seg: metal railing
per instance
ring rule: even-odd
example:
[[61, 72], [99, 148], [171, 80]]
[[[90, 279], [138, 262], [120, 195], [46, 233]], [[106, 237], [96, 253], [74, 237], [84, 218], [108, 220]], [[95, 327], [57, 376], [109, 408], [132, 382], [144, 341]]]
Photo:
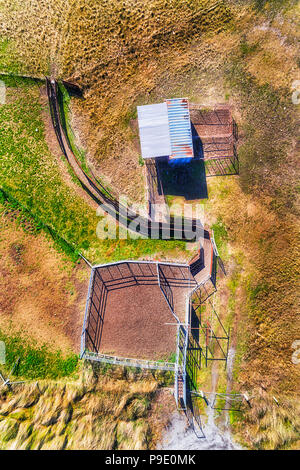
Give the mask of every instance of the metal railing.
[[84, 359], [96, 361], [110, 364], [115, 365], [131, 367], [147, 369], [152, 369], [168, 371], [175, 371], [176, 364], [175, 363], [145, 360], [137, 358], [127, 358], [115, 356], [106, 355], [85, 350], [81, 357]]

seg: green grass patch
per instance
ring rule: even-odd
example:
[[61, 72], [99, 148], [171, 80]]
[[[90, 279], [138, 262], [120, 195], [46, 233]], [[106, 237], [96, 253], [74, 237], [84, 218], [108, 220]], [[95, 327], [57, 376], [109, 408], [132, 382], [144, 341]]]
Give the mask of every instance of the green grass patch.
[[41, 116], [41, 106], [38, 101], [39, 95], [39, 88], [35, 85], [28, 85], [22, 89], [18, 88], [16, 93], [10, 93], [9, 103], [0, 108], [0, 136], [2, 144], [0, 151], [1, 160], [0, 171], [3, 191], [12, 197], [39, 222], [46, 226], [79, 250], [88, 248], [90, 244], [89, 236], [95, 233], [93, 229], [97, 222], [96, 214], [92, 212], [80, 198], [75, 196], [62, 180], [57, 166], [44, 140], [44, 126]]
[[227, 230], [220, 216], [217, 220], [211, 227], [214, 233], [214, 238], [220, 255], [223, 260], [227, 259], [227, 245], [229, 238]]
[[6, 73], [10, 73], [14, 74], [19, 73], [22, 69], [22, 64], [13, 58], [16, 57], [15, 51], [15, 47], [12, 41], [6, 38], [0, 38], [0, 71]]
[[0, 212], [5, 214], [9, 213], [25, 231], [34, 234], [38, 234], [42, 230], [52, 241], [56, 250], [67, 255], [74, 263], [79, 259], [79, 253], [65, 240], [56, 233], [53, 229], [42, 222], [37, 217], [33, 217], [28, 210], [21, 205], [18, 201], [2, 189], [0, 189]]
[[77, 146], [75, 142], [76, 138], [74, 133], [70, 124], [71, 118], [71, 112], [70, 108], [71, 98], [68, 92], [62, 83], [59, 83], [58, 88], [58, 98], [60, 107], [63, 112], [61, 112], [61, 121], [67, 137], [69, 141], [70, 146], [73, 152], [80, 162], [83, 169], [86, 173], [90, 174], [90, 172], [86, 162], [86, 158], [85, 151]]
[[63, 181], [59, 168], [45, 141], [45, 134], [44, 124], [41, 116], [42, 107], [39, 101], [39, 86], [33, 81], [24, 80], [22, 87], [7, 88], [7, 94], [8, 100], [7, 104], [0, 107], [0, 138], [2, 144], [0, 150], [0, 174], [3, 193], [9, 196], [9, 200], [22, 209], [22, 213], [32, 217], [40, 227], [51, 232], [52, 236], [61, 247], [65, 243], [64, 251], [68, 251], [70, 246], [76, 252], [83, 252], [87, 258], [94, 262], [103, 262], [130, 258], [134, 259], [156, 253], [169, 253], [173, 250], [180, 251], [185, 251], [185, 242], [178, 240], [173, 240], [127, 239], [129, 240], [109, 239], [101, 240], [97, 237], [96, 230], [100, 218], [92, 208]]
[[13, 88], [25, 88], [32, 85], [35, 85], [43, 83], [43, 80], [31, 78], [29, 77], [23, 77], [15, 75], [7, 74], [0, 74], [0, 79], [5, 83], [6, 87]]
[[175, 363], [176, 361], [176, 352], [174, 352], [169, 356], [168, 361], [169, 362]]
[[256, 52], [258, 48], [258, 44], [257, 43], [253, 44], [249, 44], [244, 37], [242, 39], [240, 43], [240, 50], [242, 57], [245, 57], [252, 54]]
[[19, 333], [6, 334], [0, 330], [0, 340], [4, 341], [6, 350], [6, 361], [5, 368], [8, 372], [20, 357], [19, 363], [15, 370], [14, 375], [27, 379], [41, 379], [48, 378], [55, 379], [71, 375], [77, 370], [78, 356], [74, 354], [69, 355], [64, 357], [60, 351], [52, 351], [47, 344], [39, 346], [31, 339]]
[[144, 160], [141, 155], [139, 155], [139, 159], [138, 160], [139, 164], [141, 167], [144, 166], [145, 163]]
[[135, 107], [130, 110], [123, 116], [122, 115], [123, 121], [123, 127], [128, 128], [131, 120], [137, 119], [137, 108]]

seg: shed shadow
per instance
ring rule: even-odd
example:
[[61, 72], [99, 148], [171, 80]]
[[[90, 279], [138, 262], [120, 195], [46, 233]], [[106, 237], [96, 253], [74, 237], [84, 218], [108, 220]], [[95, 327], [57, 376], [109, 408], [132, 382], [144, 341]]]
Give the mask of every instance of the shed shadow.
[[165, 157], [156, 158], [156, 167], [158, 179], [158, 190], [160, 195], [164, 194], [166, 196], [179, 196], [184, 197], [186, 201], [190, 201], [200, 199], [207, 199], [208, 197], [207, 183], [203, 155], [203, 148], [201, 140], [195, 128], [191, 123], [193, 142], [194, 158], [186, 159], [169, 160]]

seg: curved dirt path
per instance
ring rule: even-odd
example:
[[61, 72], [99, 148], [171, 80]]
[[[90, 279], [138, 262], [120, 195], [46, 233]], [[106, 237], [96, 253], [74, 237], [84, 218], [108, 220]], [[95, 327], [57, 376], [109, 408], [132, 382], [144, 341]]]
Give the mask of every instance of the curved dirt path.
[[209, 238], [209, 234], [203, 227], [200, 221], [193, 219], [184, 219], [184, 227], [189, 227], [184, 230], [171, 220], [170, 224], [159, 222], [154, 222], [141, 217], [131, 209], [123, 207], [99, 182], [86, 174], [78, 160], [71, 149], [70, 145], [61, 122], [60, 110], [57, 93], [57, 81], [46, 78], [48, 98], [53, 126], [61, 149], [68, 162], [74, 171], [84, 189], [97, 204], [102, 206], [102, 209], [116, 220], [127, 228], [130, 228], [130, 223], [134, 221], [138, 216], [138, 222], [134, 228], [135, 231], [141, 235], [149, 237], [154, 233], [159, 233], [159, 238], [163, 238], [163, 233], [170, 233], [170, 239], [179, 239], [189, 241], [196, 241], [200, 238]]

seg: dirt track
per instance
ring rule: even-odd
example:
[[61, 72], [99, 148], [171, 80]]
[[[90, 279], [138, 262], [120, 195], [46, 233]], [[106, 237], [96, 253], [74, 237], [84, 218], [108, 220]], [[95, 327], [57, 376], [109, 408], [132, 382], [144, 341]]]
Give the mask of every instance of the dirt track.
[[[123, 207], [115, 197], [107, 193], [106, 189], [93, 177], [90, 177], [83, 169], [79, 161], [71, 149], [60, 119], [61, 108], [59, 105], [56, 80], [46, 79], [50, 110], [53, 124], [59, 144], [64, 155], [74, 171], [85, 191], [110, 215], [122, 225], [127, 228], [130, 222], [135, 219], [138, 215], [135, 211], [130, 208]], [[170, 223], [154, 222], [150, 220], [140, 218], [141, 221], [136, 230], [138, 233], [147, 237], [152, 236], [153, 232], [159, 233], [162, 238], [164, 231], [170, 232], [170, 238], [175, 239], [183, 239], [189, 241], [194, 241], [203, 235], [203, 228], [201, 222], [195, 219], [190, 220], [190, 230], [185, 230], [181, 227], [178, 227], [171, 219]], [[209, 238], [208, 232], [204, 229], [204, 238]]]

